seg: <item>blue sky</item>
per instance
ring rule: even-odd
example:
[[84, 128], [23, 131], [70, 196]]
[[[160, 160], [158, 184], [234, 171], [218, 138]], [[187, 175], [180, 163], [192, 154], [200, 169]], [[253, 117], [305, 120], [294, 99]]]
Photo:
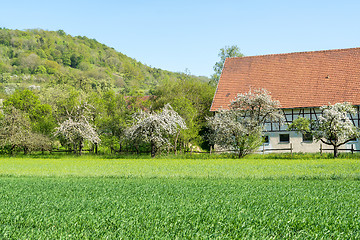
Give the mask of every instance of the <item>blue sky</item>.
[[39, 28], [47, 30], [57, 30], [61, 29], [74, 36], [80, 35], [95, 39], [117, 50], [150, 66], [177, 72], [184, 72], [186, 68], [194, 75], [210, 76], [213, 72], [213, 66], [218, 59], [218, 53], [221, 48], [228, 45], [237, 45], [245, 56], [293, 52], [345, 48], [360, 47], [360, 1], [351, 0], [331, 1], [304, 0], [272, 1], [250, 0], [246, 1], [224, 0], [215, 1], [191, 0], [174, 1], [157, 0], [151, 1], [137, 0], [119, 1], [111, 0], [96, 1], [88, 0], [64, 0], [60, 1], [24, 0], [16, 1], [1, 1], [0, 8], [0, 26], [12, 29], [26, 29]]

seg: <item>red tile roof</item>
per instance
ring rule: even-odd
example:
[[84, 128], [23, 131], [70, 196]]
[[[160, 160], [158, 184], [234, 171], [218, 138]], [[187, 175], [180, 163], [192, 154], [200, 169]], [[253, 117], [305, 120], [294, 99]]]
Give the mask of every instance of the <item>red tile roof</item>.
[[353, 48], [349, 49], [344, 49], [293, 53], [231, 58], [226, 59], [224, 66], [212, 104], [211, 111], [215, 111], [221, 107], [226, 108], [238, 93], [244, 93], [252, 89], [264, 88], [270, 92], [273, 99], [279, 100], [282, 108], [312, 107], [316, 107], [339, 102], [349, 102], [355, 105], [360, 105], [360, 48]]

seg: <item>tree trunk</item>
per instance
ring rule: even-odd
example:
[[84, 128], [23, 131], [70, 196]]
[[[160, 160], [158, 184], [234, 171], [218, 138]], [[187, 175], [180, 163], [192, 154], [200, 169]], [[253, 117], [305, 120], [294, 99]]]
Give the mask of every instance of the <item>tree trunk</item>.
[[239, 150], [238, 158], [242, 158], [243, 156], [244, 155], [242, 150]]
[[156, 147], [154, 143], [152, 141], [151, 144], [151, 157], [154, 158], [156, 154]]
[[337, 158], [338, 156], [338, 146], [334, 145], [334, 158]]
[[247, 140], [242, 140], [244, 141], [240, 141], [237, 145], [239, 146], [239, 152], [238, 157], [241, 158], [245, 156], [246, 151], [245, 142]]
[[137, 143], [135, 146], [137, 154], [139, 155], [140, 154], [139, 145]]
[[81, 140], [79, 143], [79, 155], [82, 155], [83, 143]]
[[174, 145], [174, 152], [176, 156], [177, 154], [177, 143], [180, 132], [179, 130], [175, 138]]
[[13, 155], [14, 155], [15, 144], [14, 146], [13, 144], [10, 150], [10, 154]]

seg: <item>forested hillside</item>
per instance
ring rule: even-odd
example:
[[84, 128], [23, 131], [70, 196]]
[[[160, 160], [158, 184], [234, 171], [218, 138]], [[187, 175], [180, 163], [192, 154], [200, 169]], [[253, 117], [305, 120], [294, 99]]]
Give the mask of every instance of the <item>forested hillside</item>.
[[[31, 150], [61, 148], [76, 150], [85, 146], [92, 147], [100, 141], [104, 151], [118, 152], [127, 149], [148, 149], [147, 144], [129, 142], [125, 135], [126, 129], [134, 123], [133, 114], [141, 109], [152, 112], [160, 110], [168, 103], [186, 120], [187, 128], [176, 134], [176, 140], [172, 147], [183, 149], [191, 145], [207, 145], [204, 136], [206, 132], [205, 117], [211, 114], [209, 111], [215, 88], [208, 83], [209, 79], [205, 77], [198, 77], [185, 73], [176, 73], [147, 66], [107, 46], [87, 37], [73, 37], [61, 30], [57, 31], [47, 31], [38, 29], [22, 31], [18, 30], [0, 29], [0, 97], [3, 101], [3, 115], [1, 119], [0, 142], [0, 150], [7, 152], [22, 150], [26, 153]], [[90, 137], [76, 135], [66, 136], [58, 133], [65, 125], [83, 133], [76, 127], [84, 127], [91, 130], [89, 134], [96, 134], [101, 139], [91, 142]]]
[[[75, 37], [68, 35], [63, 30], [55, 31], [48, 31], [37, 29], [22, 31], [18, 30], [0, 29], [0, 81], [2, 85], [0, 89], [1, 94], [11, 91], [18, 88], [25, 88], [31, 85], [46, 87], [54, 85], [68, 85], [73, 86], [79, 89], [90, 90], [106, 90], [113, 89], [117, 92], [121, 92], [134, 94], [136, 92], [147, 94], [151, 88], [157, 85], [163, 80], [176, 79], [180, 79], [184, 77], [184, 73], [175, 73], [147, 66], [105, 45], [98, 42], [94, 39], [79, 36]], [[201, 78], [206, 81], [206, 78]]]

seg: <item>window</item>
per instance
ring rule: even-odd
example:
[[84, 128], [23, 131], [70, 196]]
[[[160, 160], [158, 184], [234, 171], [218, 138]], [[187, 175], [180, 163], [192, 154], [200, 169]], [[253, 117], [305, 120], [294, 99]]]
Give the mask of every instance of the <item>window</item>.
[[279, 135], [280, 139], [280, 143], [289, 143], [290, 142], [290, 138], [289, 134], [281, 134]]
[[306, 133], [304, 134], [303, 132], [302, 136], [303, 142], [313, 142], [313, 137], [311, 133]]
[[269, 144], [269, 136], [265, 135], [267, 136], [263, 136], [263, 143], [265, 144]]

